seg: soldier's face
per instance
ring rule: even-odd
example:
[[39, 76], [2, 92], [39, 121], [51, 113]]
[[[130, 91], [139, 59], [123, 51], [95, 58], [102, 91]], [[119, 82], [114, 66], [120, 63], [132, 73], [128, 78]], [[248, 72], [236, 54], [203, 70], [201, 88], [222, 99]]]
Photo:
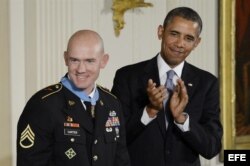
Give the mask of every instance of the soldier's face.
[[100, 69], [105, 67], [106, 64], [108, 60], [108, 55], [105, 54], [101, 52], [98, 48], [98, 46], [93, 46], [89, 45], [87, 46], [81, 44], [81, 43], [77, 43], [73, 45], [72, 46], [68, 52], [65, 52], [64, 56], [65, 58], [65, 62], [68, 67], [68, 74], [70, 78], [76, 87], [88, 93], [88, 94], [93, 90], [94, 84], [98, 77], [100, 72]]

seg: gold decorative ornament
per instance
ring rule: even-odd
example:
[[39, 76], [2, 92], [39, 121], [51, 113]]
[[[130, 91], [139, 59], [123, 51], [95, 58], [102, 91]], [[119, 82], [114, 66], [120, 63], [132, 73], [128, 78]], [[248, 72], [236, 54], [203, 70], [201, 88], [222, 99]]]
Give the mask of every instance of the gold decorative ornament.
[[145, 3], [144, 0], [113, 0], [112, 11], [113, 9], [113, 15], [114, 27], [115, 35], [118, 36], [119, 36], [120, 32], [120, 30], [124, 28], [125, 21], [124, 20], [124, 14], [127, 10], [136, 8], [141, 7], [151, 7], [154, 5], [150, 3]]

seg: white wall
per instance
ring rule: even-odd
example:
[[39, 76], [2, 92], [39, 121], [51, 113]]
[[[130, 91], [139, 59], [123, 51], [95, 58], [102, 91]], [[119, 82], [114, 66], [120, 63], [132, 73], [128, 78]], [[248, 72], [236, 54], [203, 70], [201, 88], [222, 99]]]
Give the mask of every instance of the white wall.
[[[125, 65], [151, 58], [156, 55], [160, 48], [160, 42], [157, 38], [157, 28], [163, 21], [167, 12], [171, 9], [177, 6], [190, 6], [199, 12], [204, 22], [204, 28], [202, 34], [202, 42], [190, 56], [188, 61], [218, 76], [218, 31], [217, 27], [218, 19], [218, 7], [217, 0], [146, 0], [144, 1], [153, 3], [154, 7], [136, 9], [128, 11], [124, 16], [126, 24], [119, 37], [115, 37], [113, 27], [111, 4], [112, 6], [112, 0], [15, 0], [10, 0], [10, 75], [11, 117], [12, 119], [11, 124], [12, 142], [13, 166], [15, 165], [16, 124], [19, 116], [26, 102], [33, 93], [45, 86], [58, 82], [65, 73], [66, 69], [63, 60], [63, 52], [66, 48], [67, 41], [71, 34], [77, 30], [82, 29], [92, 29], [100, 33], [104, 40], [105, 44], [105, 51], [110, 54], [110, 60], [108, 65], [102, 72], [98, 82], [102, 85], [108, 88], [112, 88], [112, 81], [116, 70]], [[207, 166], [219, 166], [218, 158], [209, 161], [202, 159], [202, 165]]]
[[0, 85], [0, 118], [0, 135], [1, 133], [0, 140], [1, 149], [0, 154], [0, 165], [3, 166], [10, 166], [11, 162], [11, 130], [10, 114], [11, 116], [10, 109], [10, 82], [9, 77], [10, 73], [9, 62], [10, 62], [9, 55], [9, 41], [8, 37], [9, 33], [8, 8], [8, 1], [6, 0], [1, 0], [0, 3], [0, 58], [1, 56], [0, 65], [0, 74], [1, 78]]

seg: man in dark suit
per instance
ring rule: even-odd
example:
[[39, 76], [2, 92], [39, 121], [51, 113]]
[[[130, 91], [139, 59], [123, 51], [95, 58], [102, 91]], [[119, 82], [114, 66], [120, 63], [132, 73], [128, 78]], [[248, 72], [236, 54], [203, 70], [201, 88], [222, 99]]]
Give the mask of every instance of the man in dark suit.
[[218, 154], [221, 148], [222, 128], [220, 121], [219, 94], [218, 80], [215, 76], [188, 63], [185, 60], [192, 50], [198, 45], [201, 40], [199, 36], [202, 29], [202, 21], [199, 15], [192, 9], [185, 7], [178, 7], [169, 12], [164, 21], [164, 24], [158, 27], [158, 37], [161, 41], [161, 50], [159, 54], [152, 59], [123, 67], [116, 72], [112, 92], [121, 100], [126, 121], [127, 139], [128, 148], [132, 166], [200, 166], [199, 154], [209, 160]]
[[104, 53], [103, 43], [102, 39], [96, 32], [88, 30], [82, 30], [77, 32], [70, 38], [67, 50], [64, 55], [65, 63], [68, 68], [68, 73], [62, 78], [61, 82], [43, 89], [33, 95], [26, 105], [21, 115], [18, 123], [17, 142], [17, 166], [117, 166], [129, 166], [130, 164], [126, 144], [124, 119], [121, 110], [121, 105], [117, 98], [105, 89], [95, 84], [101, 68], [104, 68], [108, 60], [108, 55]]

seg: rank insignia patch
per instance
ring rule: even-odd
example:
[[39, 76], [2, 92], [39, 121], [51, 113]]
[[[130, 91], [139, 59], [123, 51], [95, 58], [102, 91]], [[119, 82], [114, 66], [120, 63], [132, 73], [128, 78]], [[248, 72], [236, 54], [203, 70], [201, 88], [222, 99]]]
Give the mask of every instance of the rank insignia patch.
[[69, 149], [65, 152], [65, 155], [70, 159], [72, 159], [75, 155], [76, 157], [76, 152], [71, 148]]
[[19, 143], [21, 147], [26, 149], [32, 147], [34, 145], [35, 135], [31, 128], [29, 124], [27, 126], [21, 134], [20, 142]]

